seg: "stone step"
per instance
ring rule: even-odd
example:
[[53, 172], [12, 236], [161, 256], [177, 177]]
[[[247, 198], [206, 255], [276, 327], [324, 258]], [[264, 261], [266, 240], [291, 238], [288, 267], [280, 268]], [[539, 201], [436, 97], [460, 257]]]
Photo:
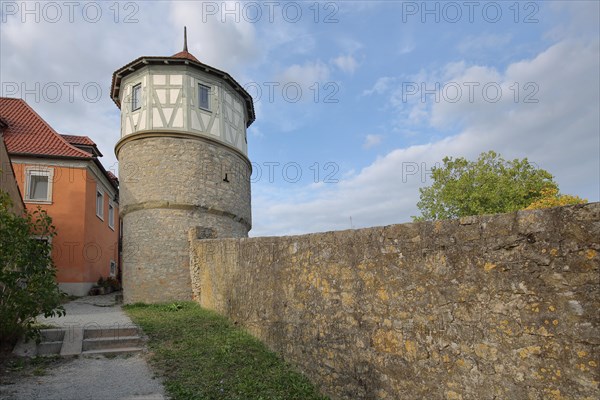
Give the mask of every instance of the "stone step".
[[36, 346], [35, 355], [39, 356], [54, 355], [60, 354], [65, 334], [65, 331], [62, 329], [40, 329], [41, 342]]
[[80, 354], [83, 356], [93, 356], [98, 355], [109, 356], [120, 355], [133, 354], [138, 353], [143, 351], [143, 347], [124, 347], [122, 348], [113, 348], [109, 349], [91, 350], [84, 351]]
[[124, 326], [122, 327], [109, 327], [87, 328], [84, 331], [84, 339], [99, 338], [115, 338], [124, 337], [139, 336], [139, 329], [134, 326]]
[[85, 339], [83, 341], [82, 351], [96, 350], [111, 349], [128, 348], [137, 347], [141, 346], [143, 342], [139, 336], [129, 336], [125, 337], [105, 337]]
[[83, 328], [74, 327], [66, 330], [61, 349], [60, 353], [62, 357], [72, 356], [76, 356], [80, 354], [82, 350], [83, 332]]
[[139, 336], [140, 332], [136, 326], [124, 326], [122, 327], [111, 327], [83, 328], [77, 327], [65, 329], [45, 329], [41, 331], [41, 341], [38, 345], [33, 341], [20, 341], [14, 350], [15, 354], [32, 357], [49, 355], [74, 356], [81, 354], [112, 355], [133, 353], [143, 351], [144, 340]]
[[54, 328], [52, 329], [42, 329], [40, 330], [41, 340], [43, 342], [61, 342], [63, 339], [65, 335], [65, 330], [63, 329]]
[[63, 342], [61, 341], [56, 341], [54, 342], [42, 342], [37, 345], [37, 350], [36, 355], [39, 356], [52, 355], [56, 355], [60, 354]]

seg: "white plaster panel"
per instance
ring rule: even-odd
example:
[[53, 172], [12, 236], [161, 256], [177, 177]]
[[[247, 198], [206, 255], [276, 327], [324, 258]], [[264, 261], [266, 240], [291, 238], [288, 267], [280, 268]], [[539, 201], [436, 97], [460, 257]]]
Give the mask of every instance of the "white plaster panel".
[[173, 121], [172, 127], [175, 128], [183, 128], [183, 111], [181, 108], [177, 108], [175, 111], [175, 115]]
[[183, 76], [181, 75], [170, 75], [170, 83], [173, 85], [182, 85], [183, 83]]
[[164, 126], [163, 125], [158, 108], [154, 107], [153, 106], [152, 113], [152, 127], [155, 128], [161, 128]]

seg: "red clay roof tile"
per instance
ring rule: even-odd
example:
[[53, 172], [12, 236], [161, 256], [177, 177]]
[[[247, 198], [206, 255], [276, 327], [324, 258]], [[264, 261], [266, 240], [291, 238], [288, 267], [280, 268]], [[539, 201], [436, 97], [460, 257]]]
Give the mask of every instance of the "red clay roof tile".
[[107, 175], [109, 179], [116, 183], [118, 186], [118, 177], [111, 172], [112, 171], [107, 171]]
[[78, 145], [93, 146], [97, 145], [87, 136], [71, 135], [60, 134], [66, 141], [73, 145]]
[[6, 146], [9, 154], [14, 155], [21, 154], [56, 157], [83, 158], [92, 158], [91, 154], [75, 147], [70, 144], [47, 123], [22, 99], [0, 97], [0, 117], [9, 125], [4, 130], [4, 137]]
[[180, 58], [187, 59], [192, 61], [199, 62], [199, 60], [193, 55], [187, 51], [184, 50], [171, 56], [171, 58]]

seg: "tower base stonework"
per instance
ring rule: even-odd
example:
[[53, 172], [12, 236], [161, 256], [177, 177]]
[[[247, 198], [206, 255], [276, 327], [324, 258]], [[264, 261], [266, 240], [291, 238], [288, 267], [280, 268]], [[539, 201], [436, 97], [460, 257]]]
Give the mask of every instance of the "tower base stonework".
[[215, 237], [246, 237], [251, 226], [250, 205], [250, 181], [251, 167], [249, 161], [234, 149], [201, 137], [187, 134], [159, 133], [129, 135], [117, 144], [116, 151], [120, 160], [119, 173], [122, 184], [121, 197], [121, 215], [123, 222], [123, 251], [122, 255], [124, 303], [146, 302], [151, 303], [192, 299], [189, 264], [188, 230], [199, 227], [210, 229]]

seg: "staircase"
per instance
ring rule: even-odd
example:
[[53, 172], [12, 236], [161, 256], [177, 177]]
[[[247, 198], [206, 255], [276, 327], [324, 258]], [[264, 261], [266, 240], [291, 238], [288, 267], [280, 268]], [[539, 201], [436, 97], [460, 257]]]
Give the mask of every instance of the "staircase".
[[18, 343], [13, 352], [18, 355], [31, 357], [51, 355], [72, 356], [117, 355], [137, 353], [142, 351], [144, 341], [140, 335], [139, 328], [135, 326], [120, 326], [116, 327], [92, 327], [88, 328], [74, 327], [63, 329], [41, 329], [41, 341], [38, 345], [32, 341]]
[[133, 353], [142, 351], [143, 341], [139, 334], [138, 327], [127, 327], [125, 328], [97, 328], [85, 329], [83, 334], [82, 351], [81, 355], [92, 355], [96, 354], [107, 355], [113, 355]]
[[37, 346], [37, 355], [50, 355], [59, 354], [62, 347], [63, 341], [65, 335], [65, 331], [60, 329], [45, 329], [41, 331], [41, 342]]

